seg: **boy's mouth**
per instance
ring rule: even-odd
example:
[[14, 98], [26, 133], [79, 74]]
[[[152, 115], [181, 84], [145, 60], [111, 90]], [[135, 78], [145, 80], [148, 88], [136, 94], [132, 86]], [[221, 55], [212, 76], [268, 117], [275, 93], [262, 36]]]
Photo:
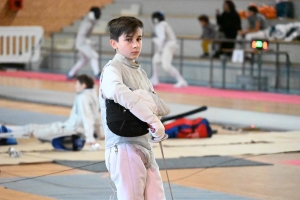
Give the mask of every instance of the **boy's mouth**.
[[140, 52], [138, 51], [133, 51], [132, 54], [138, 54]]

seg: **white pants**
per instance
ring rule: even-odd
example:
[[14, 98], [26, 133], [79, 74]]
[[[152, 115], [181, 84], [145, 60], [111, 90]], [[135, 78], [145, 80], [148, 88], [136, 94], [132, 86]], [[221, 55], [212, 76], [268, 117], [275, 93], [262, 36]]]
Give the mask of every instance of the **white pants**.
[[69, 72], [68, 75], [71, 77], [75, 75], [79, 69], [80, 69], [85, 66], [88, 62], [89, 60], [91, 63], [91, 68], [92, 66], [93, 73], [95, 76], [99, 74], [100, 70], [99, 69], [99, 65], [98, 60], [99, 56], [97, 52], [89, 45], [86, 45], [79, 49], [80, 58]]
[[[237, 36], [237, 40], [242, 40], [243, 38], [247, 41], [251, 41], [253, 39], [268, 39], [269, 35], [269, 29], [265, 29], [265, 30], [258, 31], [256, 32], [248, 33], [244, 36], [239, 35]], [[241, 44], [236, 43], [235, 45], [235, 49], [251, 49], [249, 43], [245, 43]]]
[[176, 41], [168, 41], [163, 48], [162, 52], [156, 52], [153, 57], [152, 60], [152, 79], [158, 79], [157, 68], [159, 64], [161, 64], [163, 69], [167, 72], [179, 82], [180, 81], [184, 81], [183, 77], [181, 76], [179, 72], [172, 64], [173, 55], [177, 46]]
[[266, 30], [262, 30], [255, 32], [246, 34], [245, 37], [245, 39], [251, 41], [253, 39], [268, 39], [269, 35], [269, 29], [264, 29]]
[[105, 156], [106, 167], [110, 173], [111, 180], [113, 181], [117, 190], [117, 194], [118, 200], [165, 200], [165, 195], [159, 168], [155, 160], [153, 152], [139, 145], [127, 144], [123, 143], [110, 148], [106, 149]]
[[54, 123], [44, 125], [32, 124], [24, 126], [7, 126], [7, 128], [11, 129], [13, 137], [19, 138], [22, 137], [27, 137], [31, 135], [32, 134], [37, 138], [43, 140], [50, 141], [55, 138], [63, 136], [70, 136], [70, 135], [78, 133], [78, 130], [75, 129], [77, 128], [65, 126], [65, 124], [60, 122], [56, 122]]

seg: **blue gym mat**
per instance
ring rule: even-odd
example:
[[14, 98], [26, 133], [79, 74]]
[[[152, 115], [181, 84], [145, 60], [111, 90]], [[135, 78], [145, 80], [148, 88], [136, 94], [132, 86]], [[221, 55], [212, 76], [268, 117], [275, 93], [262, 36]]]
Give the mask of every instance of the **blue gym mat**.
[[[267, 166], [272, 165], [267, 163], [259, 162], [238, 158], [227, 156], [204, 156], [202, 157], [190, 157], [170, 158], [166, 159], [166, 164], [169, 169], [181, 169], [204, 168], [227, 167], [232, 167], [255, 166]], [[54, 163], [74, 168], [80, 168], [84, 170], [95, 172], [106, 172], [107, 170], [104, 162], [98, 161], [81, 161], [59, 160], [54, 160]], [[164, 164], [162, 159], [156, 159], [160, 169], [165, 169]]]
[[56, 105], [61, 106], [72, 107], [75, 97], [75, 90], [74, 93], [57, 91], [47, 90], [38, 89], [24, 88], [8, 86], [4, 86], [0, 85], [0, 98], [1, 98], [20, 101], [27, 102], [35, 103], [39, 103], [51, 105]]
[[1, 108], [0, 106], [0, 123], [16, 125], [36, 124], [45, 124], [59, 121], [63, 122], [67, 120], [68, 118], [67, 116], [48, 114], [37, 112], [27, 111], [14, 109], [6, 108]]
[[[10, 178], [0, 179], [0, 185], [10, 189], [38, 195], [45, 196], [61, 200], [108, 200], [113, 193], [109, 185], [109, 178], [104, 176], [103, 172], [98, 174], [80, 175], [64, 175], [48, 176], [42, 177], [35, 179], [30, 179], [17, 182], [5, 183], [6, 182], [18, 180], [23, 178]], [[179, 200], [197, 200], [201, 199], [208, 200], [252, 200], [254, 199], [245, 197], [206, 190], [176, 185], [177, 184], [171, 184], [173, 192], [174, 199]], [[171, 199], [167, 183], [165, 183], [164, 186], [167, 200]], [[115, 200], [117, 199], [115, 196]]]

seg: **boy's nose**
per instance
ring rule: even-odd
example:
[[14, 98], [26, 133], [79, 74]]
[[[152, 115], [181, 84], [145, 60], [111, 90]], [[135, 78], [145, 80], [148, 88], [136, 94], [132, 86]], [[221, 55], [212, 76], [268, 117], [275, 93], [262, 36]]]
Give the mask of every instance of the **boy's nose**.
[[133, 44], [133, 48], [135, 48], [139, 47], [139, 43], [136, 41], [134, 41]]

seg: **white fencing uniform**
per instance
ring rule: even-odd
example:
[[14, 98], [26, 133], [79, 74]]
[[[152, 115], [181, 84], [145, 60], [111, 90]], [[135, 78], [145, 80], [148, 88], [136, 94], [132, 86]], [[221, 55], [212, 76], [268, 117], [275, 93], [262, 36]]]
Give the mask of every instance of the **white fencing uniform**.
[[294, 23], [282, 24], [278, 24], [269, 28], [269, 32], [270, 34], [268, 38], [269, 39], [271, 40], [276, 39], [287, 41], [291, 41], [297, 37], [299, 37], [300, 35], [300, 22], [296, 22]]
[[245, 40], [250, 41], [253, 39], [266, 39], [268, 38], [269, 30], [270, 29], [264, 29], [266, 30], [262, 30], [255, 32], [247, 33], [245, 36]]
[[[122, 137], [115, 134], [111, 131], [107, 125], [106, 116], [106, 111], [105, 98], [113, 100], [127, 109], [131, 110], [138, 104], [142, 103], [138, 95], [131, 91], [134, 90], [141, 89], [151, 92], [153, 88], [145, 73], [141, 68], [139, 64], [130, 60], [119, 54], [116, 54], [114, 58], [104, 67], [100, 80], [100, 103], [102, 118], [102, 122], [105, 135], [105, 146], [106, 144], [105, 159], [106, 165], [112, 180], [117, 189], [117, 196], [119, 200], [141, 200], [145, 199], [150, 200], [164, 200], [165, 196], [161, 178], [158, 166], [154, 158], [152, 147], [149, 141], [151, 139], [150, 134], [134, 137]], [[142, 104], [146, 108], [146, 104]]]
[[287, 41], [291, 41], [295, 38], [299, 36], [300, 36], [300, 23], [298, 22], [294, 23], [282, 24], [279, 24], [272, 26], [260, 31], [252, 33], [249, 33], [245, 35], [245, 39], [250, 41], [253, 39], [264, 39], [273, 40], [275, 39]]
[[160, 63], [162, 65], [163, 69], [176, 79], [177, 83], [177, 86], [181, 87], [182, 86], [186, 86], [187, 84], [186, 82], [180, 74], [179, 72], [172, 64], [173, 55], [177, 47], [178, 47], [175, 34], [174, 32], [168, 23], [164, 21], [162, 21], [155, 24], [155, 33], [156, 37], [152, 39], [157, 48], [157, 50], [152, 59], [152, 74], [151, 81], [153, 85], [157, 85], [159, 83], [157, 71], [157, 67]]
[[96, 23], [96, 19], [91, 19], [88, 14], [82, 21], [80, 25], [76, 39], [75, 46], [78, 51], [79, 51], [80, 57], [80, 58], [70, 71], [68, 74], [69, 77], [73, 77], [76, 73], [77, 71], [83, 67], [90, 61], [93, 72], [93, 73], [96, 77], [99, 73], [99, 65], [98, 60], [99, 56], [97, 52], [93, 49], [92, 44], [92, 40], [91, 42], [90, 37], [93, 31], [93, 29]]
[[50, 141], [55, 138], [80, 133], [85, 136], [87, 143], [91, 142], [95, 142], [94, 133], [96, 133], [101, 137], [101, 117], [99, 111], [98, 95], [95, 89], [85, 89], [76, 96], [69, 119], [65, 122], [57, 122], [50, 124], [43, 125], [33, 124], [28, 125], [24, 126], [8, 126], [6, 127], [12, 130], [13, 137], [24, 137], [28, 136], [32, 134], [37, 138], [46, 141]]

